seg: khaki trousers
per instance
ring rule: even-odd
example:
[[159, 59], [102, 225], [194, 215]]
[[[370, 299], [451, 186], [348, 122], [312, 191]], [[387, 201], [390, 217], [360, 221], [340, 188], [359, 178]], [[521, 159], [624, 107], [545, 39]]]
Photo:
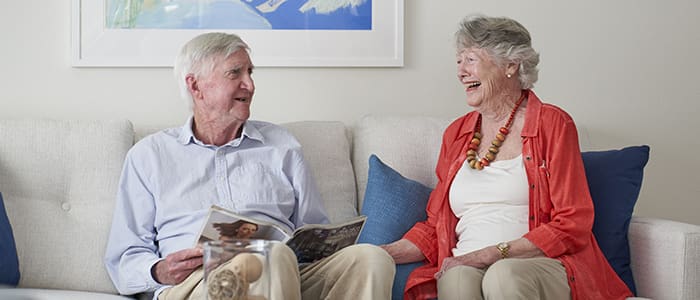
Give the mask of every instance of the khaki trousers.
[[558, 260], [549, 258], [530, 258], [524, 259], [512, 258], [498, 261], [485, 270], [475, 268], [467, 266], [460, 266], [449, 269], [437, 282], [438, 292], [438, 299], [443, 300], [470, 299], [550, 299], [554, 300], [571, 299], [565, 268]]
[[[367, 244], [360, 244], [347, 247], [326, 258], [299, 269], [296, 257], [292, 250], [283, 243], [273, 243], [270, 253], [270, 268], [271, 288], [270, 295], [272, 300], [292, 300], [307, 299], [311, 300], [326, 299], [390, 299], [395, 267], [393, 260], [382, 248]], [[157, 299], [164, 300], [205, 299], [205, 289], [203, 285], [203, 269], [199, 268], [180, 284], [173, 286], [162, 291]], [[254, 282], [250, 289], [256, 289]]]

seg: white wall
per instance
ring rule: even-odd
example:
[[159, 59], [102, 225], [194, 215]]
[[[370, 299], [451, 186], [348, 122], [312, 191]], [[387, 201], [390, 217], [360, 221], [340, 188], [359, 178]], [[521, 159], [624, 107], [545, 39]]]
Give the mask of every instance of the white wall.
[[[350, 124], [367, 113], [457, 117], [467, 111], [461, 86], [456, 81], [452, 36], [461, 17], [472, 12], [514, 17], [531, 31], [535, 47], [541, 52], [540, 79], [534, 89], [541, 98], [564, 108], [573, 116], [579, 126], [586, 149], [605, 149], [642, 144], [650, 144], [652, 152], [645, 176], [644, 185], [636, 210], [637, 215], [662, 217], [699, 224], [700, 164], [698, 131], [700, 122], [694, 115], [700, 111], [699, 73], [700, 33], [700, 2], [689, 0], [654, 1], [650, 0], [524, 1], [407, 0], [405, 4], [405, 68], [257, 68], [255, 75], [257, 87], [253, 118], [279, 122], [302, 120], [339, 120]], [[70, 68], [70, 0], [26, 0], [0, 2], [0, 27], [3, 33], [0, 54], [0, 118], [40, 117], [64, 119], [129, 118], [138, 129], [182, 124], [187, 113], [178, 96], [169, 68]]]

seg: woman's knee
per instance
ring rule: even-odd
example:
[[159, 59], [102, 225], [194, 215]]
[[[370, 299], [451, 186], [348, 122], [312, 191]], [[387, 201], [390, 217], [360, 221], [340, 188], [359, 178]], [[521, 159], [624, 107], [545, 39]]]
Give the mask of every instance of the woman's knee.
[[505, 260], [500, 260], [493, 264], [486, 270], [482, 283], [482, 289], [485, 295], [492, 293], [501, 293], [505, 291], [514, 291], [523, 288], [523, 280], [522, 276], [524, 271], [524, 266], [519, 259], [503, 259]]

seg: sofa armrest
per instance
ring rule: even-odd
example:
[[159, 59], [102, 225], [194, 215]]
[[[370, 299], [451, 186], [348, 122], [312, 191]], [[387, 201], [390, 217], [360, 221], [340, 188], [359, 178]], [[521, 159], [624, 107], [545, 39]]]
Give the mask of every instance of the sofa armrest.
[[631, 254], [631, 266], [637, 290], [638, 296], [656, 299], [700, 299], [700, 251], [700, 226], [691, 224], [655, 218], [641, 217], [632, 217], [628, 234]]

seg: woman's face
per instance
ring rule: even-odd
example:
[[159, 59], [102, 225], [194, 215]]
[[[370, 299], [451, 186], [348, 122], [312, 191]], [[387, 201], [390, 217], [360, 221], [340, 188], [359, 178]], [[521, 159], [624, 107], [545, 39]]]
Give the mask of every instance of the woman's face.
[[496, 96], [503, 93], [507, 85], [506, 69], [497, 65], [485, 50], [478, 48], [465, 48], [457, 53], [457, 77], [464, 86], [467, 98], [467, 104], [473, 107], [478, 107], [492, 99]]
[[257, 226], [253, 224], [250, 224], [246, 223], [240, 226], [237, 232], [236, 238], [250, 238], [257, 230]]

